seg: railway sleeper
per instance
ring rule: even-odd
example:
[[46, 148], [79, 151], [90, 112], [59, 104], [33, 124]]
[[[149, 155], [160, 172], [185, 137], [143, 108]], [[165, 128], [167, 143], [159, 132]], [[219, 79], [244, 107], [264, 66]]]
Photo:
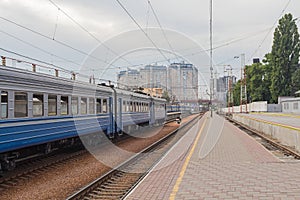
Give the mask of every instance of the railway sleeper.
[[129, 188], [127, 187], [131, 185], [132, 184], [128, 185], [108, 185], [104, 187], [101, 187], [101, 189], [106, 189], [104, 190], [109, 189], [120, 189]]
[[101, 197], [106, 196], [114, 196], [119, 197], [123, 196], [126, 192], [127, 191], [103, 191], [103, 192], [95, 194], [96, 193], [90, 193], [98, 196], [103, 196]]

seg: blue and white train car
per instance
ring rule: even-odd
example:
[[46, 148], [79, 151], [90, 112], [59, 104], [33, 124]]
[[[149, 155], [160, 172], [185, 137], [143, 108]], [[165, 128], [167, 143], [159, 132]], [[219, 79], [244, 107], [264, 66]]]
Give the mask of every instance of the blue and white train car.
[[[0, 66], [0, 100], [1, 104], [0, 109], [1, 118], [0, 123], [0, 167], [5, 170], [14, 168], [16, 159], [24, 157], [37, 152], [49, 153], [53, 149], [71, 145], [76, 142], [80, 141], [78, 136], [88, 138], [92, 134], [97, 137], [103, 137], [105, 134], [112, 139], [125, 131], [130, 131], [134, 126], [161, 123], [165, 120], [166, 116], [165, 100], [151, 97], [144, 95], [118, 89], [108, 86], [91, 84], [59, 77], [2, 66]], [[92, 137], [89, 141], [93, 142]]]

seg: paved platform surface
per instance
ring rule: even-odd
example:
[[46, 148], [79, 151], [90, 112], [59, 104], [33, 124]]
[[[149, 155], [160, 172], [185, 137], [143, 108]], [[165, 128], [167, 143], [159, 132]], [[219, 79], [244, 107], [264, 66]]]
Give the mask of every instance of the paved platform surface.
[[300, 199], [300, 162], [295, 162], [285, 163], [279, 160], [253, 139], [228, 122], [223, 120], [217, 115], [212, 119], [206, 115], [203, 117], [161, 161], [153, 170], [131, 193], [126, 200], [137, 199], [243, 199]]
[[248, 114], [240, 114], [243, 115], [254, 118], [264, 120], [269, 122], [273, 122], [278, 124], [285, 125], [297, 128], [300, 128], [300, 115], [289, 114], [281, 113], [252, 113]]

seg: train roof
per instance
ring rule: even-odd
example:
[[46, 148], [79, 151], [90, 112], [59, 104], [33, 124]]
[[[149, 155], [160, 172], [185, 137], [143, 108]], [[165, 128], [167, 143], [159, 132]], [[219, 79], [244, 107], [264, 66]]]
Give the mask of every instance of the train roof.
[[[78, 80], [73, 80], [62, 77], [58, 77], [51, 75], [38, 72], [34, 72], [12, 67], [4, 66], [0, 66], [0, 88], [9, 90], [26, 91], [28, 90], [34, 92], [44, 92], [61, 94], [84, 95], [89, 95], [89, 96], [97, 94], [98, 95], [112, 95], [113, 91], [111, 87], [102, 85], [93, 84], [85, 82]], [[146, 100], [154, 99], [156, 101], [162, 102], [166, 102], [166, 100], [161, 98], [151, 97], [145, 94], [142, 94], [117, 88], [114, 88], [119, 95], [130, 96], [134, 98], [142, 98]]]

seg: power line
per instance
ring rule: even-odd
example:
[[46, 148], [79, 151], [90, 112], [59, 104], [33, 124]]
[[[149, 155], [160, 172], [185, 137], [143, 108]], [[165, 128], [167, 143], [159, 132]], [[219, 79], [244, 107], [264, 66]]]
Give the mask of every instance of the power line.
[[16, 55], [27, 59], [35, 61], [41, 63], [51, 66], [66, 72], [70, 72], [70, 73], [73, 71], [67, 70], [63, 68], [47, 62], [34, 58], [27, 56], [21, 54], [14, 51], [8, 50], [0, 47], [0, 50], [4, 51], [8, 53]]
[[267, 38], [268, 36], [274, 28], [276, 26], [277, 22], [281, 17], [282, 15], [285, 11], [289, 5], [291, 1], [292, 0], [289, 0], [280, 14], [278, 18], [279, 19], [276, 19], [273, 25], [269, 30], [266, 35], [261, 42], [258, 47], [250, 57], [248, 61], [247, 61], [248, 63], [251, 59], [257, 52], [261, 47]]
[[[103, 43], [102, 41], [89, 31], [83, 26], [73, 18], [59, 6], [51, 0], [47, 0], [60, 11], [75, 24], [79, 27], [91, 37], [101, 44], [102, 45], [108, 50], [112, 52], [114, 54], [118, 56], [118, 54], [113, 50]], [[128, 64], [132, 64], [126, 59], [121, 57], [121, 59], [125, 60]]]
[[170, 43], [170, 41], [169, 41], [163, 28], [157, 15], [150, 1], [151, 0], [148, 0], [148, 3], [156, 20], [162, 32], [164, 37], [167, 42], [169, 47], [172, 51], [175, 56], [175, 52], [174, 49]]
[[138, 27], [148, 39], [152, 44], [159, 52], [166, 60], [170, 63], [168, 60], [168, 59], [162, 52], [154, 42], [149, 36], [143, 29], [135, 19], [124, 6], [119, 0], [116, 0], [116, 1], [126, 13]]
[[57, 40], [39, 32], [27, 27], [17, 23], [13, 21], [8, 19], [1, 16], [0, 15], [0, 19], [4, 20], [4, 21], [8, 22], [17, 26], [33, 33], [47, 39], [55, 42], [61, 45], [71, 49], [83, 55], [89, 56], [90, 57], [94, 59], [104, 63], [106, 64], [110, 64], [110, 63], [104, 60], [100, 59], [85, 52], [72, 46], [61, 41]]
[[34, 48], [51, 56], [53, 56], [65, 61], [69, 62], [78, 66], [82, 66], [80, 64], [75, 62], [71, 60], [69, 60], [57, 55], [43, 49], [30, 43], [15, 36], [4, 31], [0, 29], [0, 32], [21, 42], [32, 47], [33, 48]]
[[[213, 47], [213, 50], [219, 49], [241, 41], [254, 37], [260, 34], [265, 32], [266, 31], [270, 29], [265, 29], [260, 31], [259, 31], [255, 33], [252, 33], [247, 36], [243, 37], [233, 40], [226, 42], [217, 46]], [[192, 56], [205, 52], [209, 52], [210, 50], [210, 48], [206, 49], [204, 49], [200, 51], [196, 51], [192, 53], [182, 55], [182, 57]], [[153, 62], [164, 62], [168, 60], [163, 59], [161, 60], [157, 60]], [[230, 59], [226, 61], [221, 62], [223, 63], [219, 63], [216, 65], [219, 65], [229, 61], [233, 60], [233, 58]], [[175, 56], [172, 58], [173, 57], [167, 59], [169, 60], [177, 59], [177, 57], [179, 56]], [[140, 64], [135, 64], [132, 66], [139, 66], [144, 64], [142, 63]], [[131, 67], [129, 66], [122, 66], [122, 68]], [[112, 69], [111, 67], [108, 69]]]
[[150, 6], [148, 1], [147, 7], [146, 18], [146, 32], [147, 32], [149, 21], [150, 13], [149, 15], [150, 10]]
[[54, 27], [53, 40], [55, 38], [57, 29], [58, 27], [58, 23], [60, 10], [58, 7], [58, 10], [56, 20], [55, 27]]

